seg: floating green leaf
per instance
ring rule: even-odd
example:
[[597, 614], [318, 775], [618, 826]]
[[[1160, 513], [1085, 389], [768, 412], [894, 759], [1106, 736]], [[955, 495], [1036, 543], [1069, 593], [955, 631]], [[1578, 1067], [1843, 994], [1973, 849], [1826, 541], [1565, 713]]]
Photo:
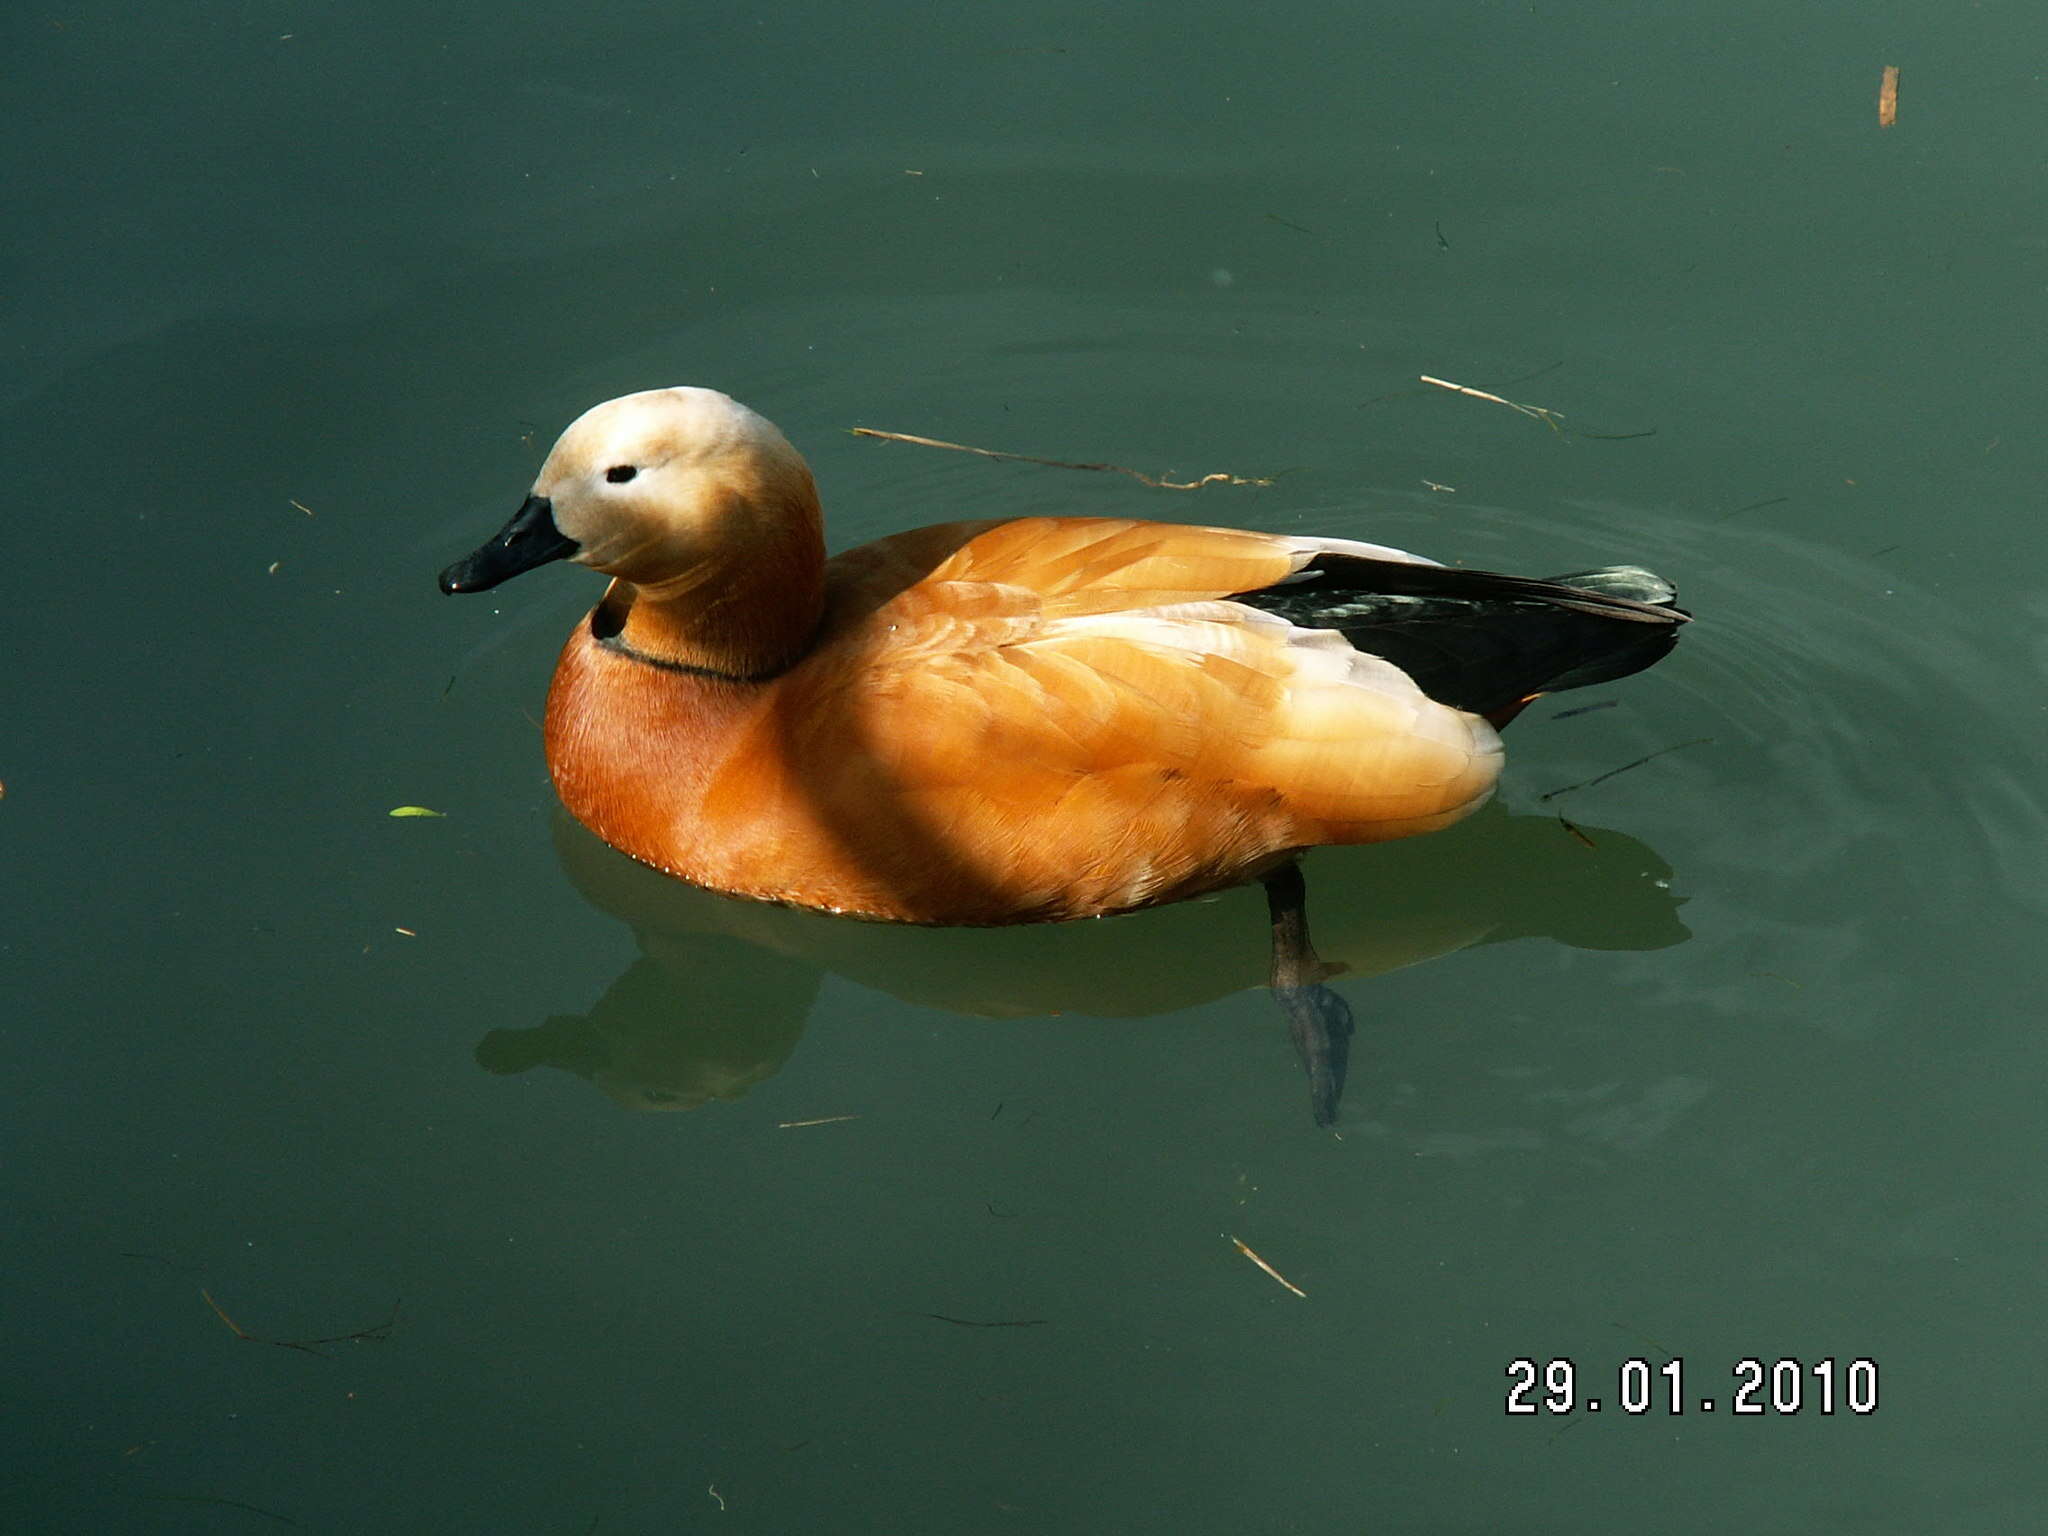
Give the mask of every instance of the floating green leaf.
[[416, 805], [402, 805], [391, 810], [388, 815], [395, 818], [428, 817], [445, 819], [446, 813]]

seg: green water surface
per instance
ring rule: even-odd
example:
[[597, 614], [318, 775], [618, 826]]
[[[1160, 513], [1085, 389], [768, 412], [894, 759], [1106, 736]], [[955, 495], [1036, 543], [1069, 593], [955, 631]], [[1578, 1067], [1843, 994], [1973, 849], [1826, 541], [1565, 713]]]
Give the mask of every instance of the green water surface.
[[[19, 9], [6, 21], [5, 638], [0, 1173], [7, 1214], [0, 1525], [33, 1531], [1400, 1533], [2004, 1533], [2048, 1529], [2042, 984], [2043, 346], [2048, 18], [2035, 5], [1483, 3], [1342, 6], [371, 4]], [[726, 388], [780, 423], [817, 469], [835, 548], [933, 520], [1041, 512], [1156, 517], [1365, 538], [1533, 575], [1631, 559], [1671, 576], [1700, 620], [1654, 672], [1527, 713], [1498, 805], [1441, 838], [1311, 860], [1317, 929], [1361, 1022], [1343, 1119], [1320, 1133], [1263, 975], [1264, 911], [1255, 891], [1076, 929], [907, 935], [689, 898], [558, 821], [534, 724], [555, 650], [598, 586], [564, 567], [457, 604], [432, 579], [505, 519], [561, 425], [609, 394], [676, 382]], [[1876, 1363], [1879, 1408], [1732, 1413], [1742, 1359]], [[1220, 470], [1276, 483], [1190, 492], [853, 438], [854, 425], [1187, 477]], [[1517, 1359], [1570, 1359], [1601, 1412], [1507, 1414]], [[1687, 1412], [1623, 1412], [1623, 1363], [1678, 1357]], [[1426, 373], [1557, 413], [1551, 422], [1418, 383]], [[1902, 68], [1898, 126], [1875, 121], [1883, 65]], [[1542, 794], [1690, 742], [1558, 801]]]

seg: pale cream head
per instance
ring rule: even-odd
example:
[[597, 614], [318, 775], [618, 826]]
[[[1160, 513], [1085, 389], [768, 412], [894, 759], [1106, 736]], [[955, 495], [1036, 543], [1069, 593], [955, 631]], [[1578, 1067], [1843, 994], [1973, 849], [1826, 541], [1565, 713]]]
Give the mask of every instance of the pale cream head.
[[816, 494], [806, 463], [772, 423], [719, 391], [687, 386], [631, 393], [590, 408], [564, 431], [539, 472], [532, 493], [551, 501], [555, 526], [579, 546], [572, 560], [647, 588], [689, 582], [690, 573], [720, 551], [783, 534], [790, 519], [816, 523]]

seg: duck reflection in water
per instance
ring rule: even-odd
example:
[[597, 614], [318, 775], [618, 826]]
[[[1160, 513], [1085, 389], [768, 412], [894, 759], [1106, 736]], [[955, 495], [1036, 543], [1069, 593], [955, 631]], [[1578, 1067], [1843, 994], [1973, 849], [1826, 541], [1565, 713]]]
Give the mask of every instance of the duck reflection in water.
[[[564, 871], [587, 901], [632, 927], [641, 955], [585, 1014], [557, 1015], [534, 1027], [492, 1030], [477, 1047], [477, 1061], [495, 1074], [552, 1067], [584, 1078], [627, 1109], [650, 1111], [687, 1109], [739, 1096], [776, 1073], [796, 1050], [821, 981], [827, 971], [914, 1004], [990, 1019], [1066, 1014], [1108, 1019], [1152, 1017], [1259, 987], [1268, 980], [1258, 894], [1250, 889], [1094, 922], [988, 929], [930, 929], [856, 922], [722, 896], [677, 882], [606, 847], [566, 815], [557, 814], [554, 840]], [[1667, 865], [1644, 844], [1622, 833], [1586, 825], [1576, 838], [1552, 815], [1516, 815], [1494, 804], [1436, 838], [1316, 854], [1319, 948], [1355, 999], [1365, 980], [1477, 945], [1540, 938], [1590, 950], [1653, 950], [1686, 940]], [[1334, 1120], [1344, 1064], [1309, 1061], [1311, 1108], [1319, 1124]]]

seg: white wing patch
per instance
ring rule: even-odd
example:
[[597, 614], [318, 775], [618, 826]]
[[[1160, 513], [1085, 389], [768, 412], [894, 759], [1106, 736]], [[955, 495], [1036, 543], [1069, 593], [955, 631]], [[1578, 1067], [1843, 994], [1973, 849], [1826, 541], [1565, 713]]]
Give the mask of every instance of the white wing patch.
[[1429, 566], [1441, 566], [1439, 562], [1388, 546], [1347, 539], [1303, 536], [1286, 538], [1280, 542], [1304, 555], [1302, 566], [1306, 566], [1316, 554], [1329, 553]]

